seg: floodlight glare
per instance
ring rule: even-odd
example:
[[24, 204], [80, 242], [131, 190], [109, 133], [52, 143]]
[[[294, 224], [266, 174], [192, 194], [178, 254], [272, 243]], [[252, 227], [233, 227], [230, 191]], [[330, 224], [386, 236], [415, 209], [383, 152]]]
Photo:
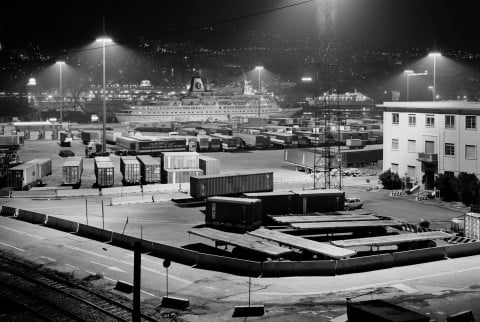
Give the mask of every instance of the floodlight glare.
[[312, 77], [302, 77], [301, 80], [303, 82], [311, 82], [312, 81]]
[[430, 57], [438, 57], [442, 56], [442, 54], [438, 52], [432, 52], [427, 55]]
[[265, 68], [262, 66], [256, 66], [255, 69], [258, 70], [262, 70]]
[[113, 42], [113, 40], [109, 37], [100, 37], [96, 39], [96, 42], [100, 42], [107, 43]]

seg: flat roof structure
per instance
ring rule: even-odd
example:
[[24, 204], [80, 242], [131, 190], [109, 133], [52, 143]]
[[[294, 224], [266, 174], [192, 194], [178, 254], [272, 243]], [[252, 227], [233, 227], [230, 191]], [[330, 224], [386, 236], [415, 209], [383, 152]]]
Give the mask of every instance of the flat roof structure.
[[393, 220], [367, 220], [363, 221], [343, 221], [333, 222], [318, 222], [296, 223], [292, 223], [291, 226], [296, 229], [314, 229], [321, 230], [319, 229], [328, 230], [353, 229], [357, 228], [378, 227], [399, 226], [402, 224]]
[[452, 100], [450, 101], [412, 101], [404, 102], [406, 101], [385, 102], [382, 104], [377, 106], [381, 108], [386, 112], [407, 112], [418, 113], [441, 114], [471, 115], [480, 115], [480, 102], [472, 102], [459, 100], [457, 101]]
[[282, 245], [285, 245], [304, 250], [317, 254], [324, 255], [331, 258], [338, 259], [348, 257], [356, 254], [356, 251], [348, 249], [342, 248], [325, 243], [313, 241], [308, 239], [283, 233], [278, 231], [261, 228], [254, 231], [249, 232], [246, 234], [261, 238], [276, 242]]
[[210, 228], [194, 228], [187, 231], [191, 234], [206, 238], [215, 241], [217, 241], [251, 250], [264, 254], [276, 257], [293, 252], [290, 249], [278, 246], [267, 241], [265, 239], [256, 237], [251, 235], [231, 233], [218, 230]]
[[370, 220], [368, 221], [377, 220], [381, 219], [377, 217], [372, 215], [309, 215], [305, 216], [275, 216], [271, 218], [280, 223], [296, 223], [319, 222], [327, 222], [348, 221], [359, 221]]
[[445, 232], [439, 231], [431, 231], [433, 232], [414, 233], [410, 233], [394, 235], [373, 237], [331, 241], [331, 243], [337, 246], [342, 247], [370, 246], [393, 245], [406, 242], [420, 241], [424, 240], [439, 239], [443, 239], [453, 237], [454, 235]]

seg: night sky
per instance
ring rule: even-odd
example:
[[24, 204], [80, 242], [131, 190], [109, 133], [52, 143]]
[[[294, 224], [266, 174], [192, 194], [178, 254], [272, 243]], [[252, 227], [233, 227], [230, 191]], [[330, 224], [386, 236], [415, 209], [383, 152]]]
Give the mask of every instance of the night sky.
[[[3, 4], [0, 13], [0, 41], [3, 46], [23, 47], [29, 42], [33, 42], [42, 48], [57, 49], [79, 47], [91, 42], [102, 30], [102, 15], [105, 15], [107, 32], [117, 40], [124, 41], [136, 40], [140, 36], [150, 39], [171, 40], [177, 37], [196, 41], [205, 36], [192, 32], [179, 34], [178, 30], [216, 22], [296, 3], [303, 0], [267, 0], [145, 1], [138, 0], [128, 2], [72, 1], [37, 1], [33, 3], [18, 1], [7, 6]], [[419, 47], [432, 48], [435, 38], [437, 46], [442, 49], [470, 49], [479, 47], [476, 37], [477, 24], [476, 19], [475, 1], [417, 0], [338, 0], [333, 30], [335, 38], [340, 40], [401, 48]], [[209, 34], [210, 40], [221, 42], [227, 38], [234, 38], [236, 34], [251, 29], [284, 33], [292, 37], [317, 36], [322, 33], [319, 20], [323, 19], [319, 4], [315, 1], [287, 9], [221, 25], [216, 27], [217, 32]], [[178, 32], [172, 33], [169, 29], [174, 28]]]

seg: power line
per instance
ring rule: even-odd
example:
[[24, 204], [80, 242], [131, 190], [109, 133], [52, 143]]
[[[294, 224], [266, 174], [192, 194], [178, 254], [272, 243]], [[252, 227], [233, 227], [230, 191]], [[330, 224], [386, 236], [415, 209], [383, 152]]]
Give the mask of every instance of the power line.
[[[294, 7], [306, 4], [317, 0], [306, 0], [301, 2], [300, 2], [275, 8], [257, 12], [237, 17], [227, 19], [203, 25], [196, 26], [179, 30], [172, 32], [177, 34], [199, 30], [216, 26], [257, 16], [262, 15]], [[98, 47], [87, 48], [70, 51], [60, 54], [55, 56], [63, 56], [71, 54], [76, 53], [94, 50], [103, 48], [103, 46]], [[129, 44], [137, 42], [135, 40], [131, 40], [127, 41], [121, 41], [123, 42], [116, 41], [112, 44], [106, 45], [105, 48]]]

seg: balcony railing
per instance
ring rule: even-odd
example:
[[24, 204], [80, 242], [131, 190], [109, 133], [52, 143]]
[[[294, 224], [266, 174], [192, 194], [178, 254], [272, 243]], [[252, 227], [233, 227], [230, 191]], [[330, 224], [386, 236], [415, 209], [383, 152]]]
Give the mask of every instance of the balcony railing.
[[418, 157], [417, 160], [423, 162], [435, 163], [438, 162], [438, 154], [432, 153], [418, 153]]

